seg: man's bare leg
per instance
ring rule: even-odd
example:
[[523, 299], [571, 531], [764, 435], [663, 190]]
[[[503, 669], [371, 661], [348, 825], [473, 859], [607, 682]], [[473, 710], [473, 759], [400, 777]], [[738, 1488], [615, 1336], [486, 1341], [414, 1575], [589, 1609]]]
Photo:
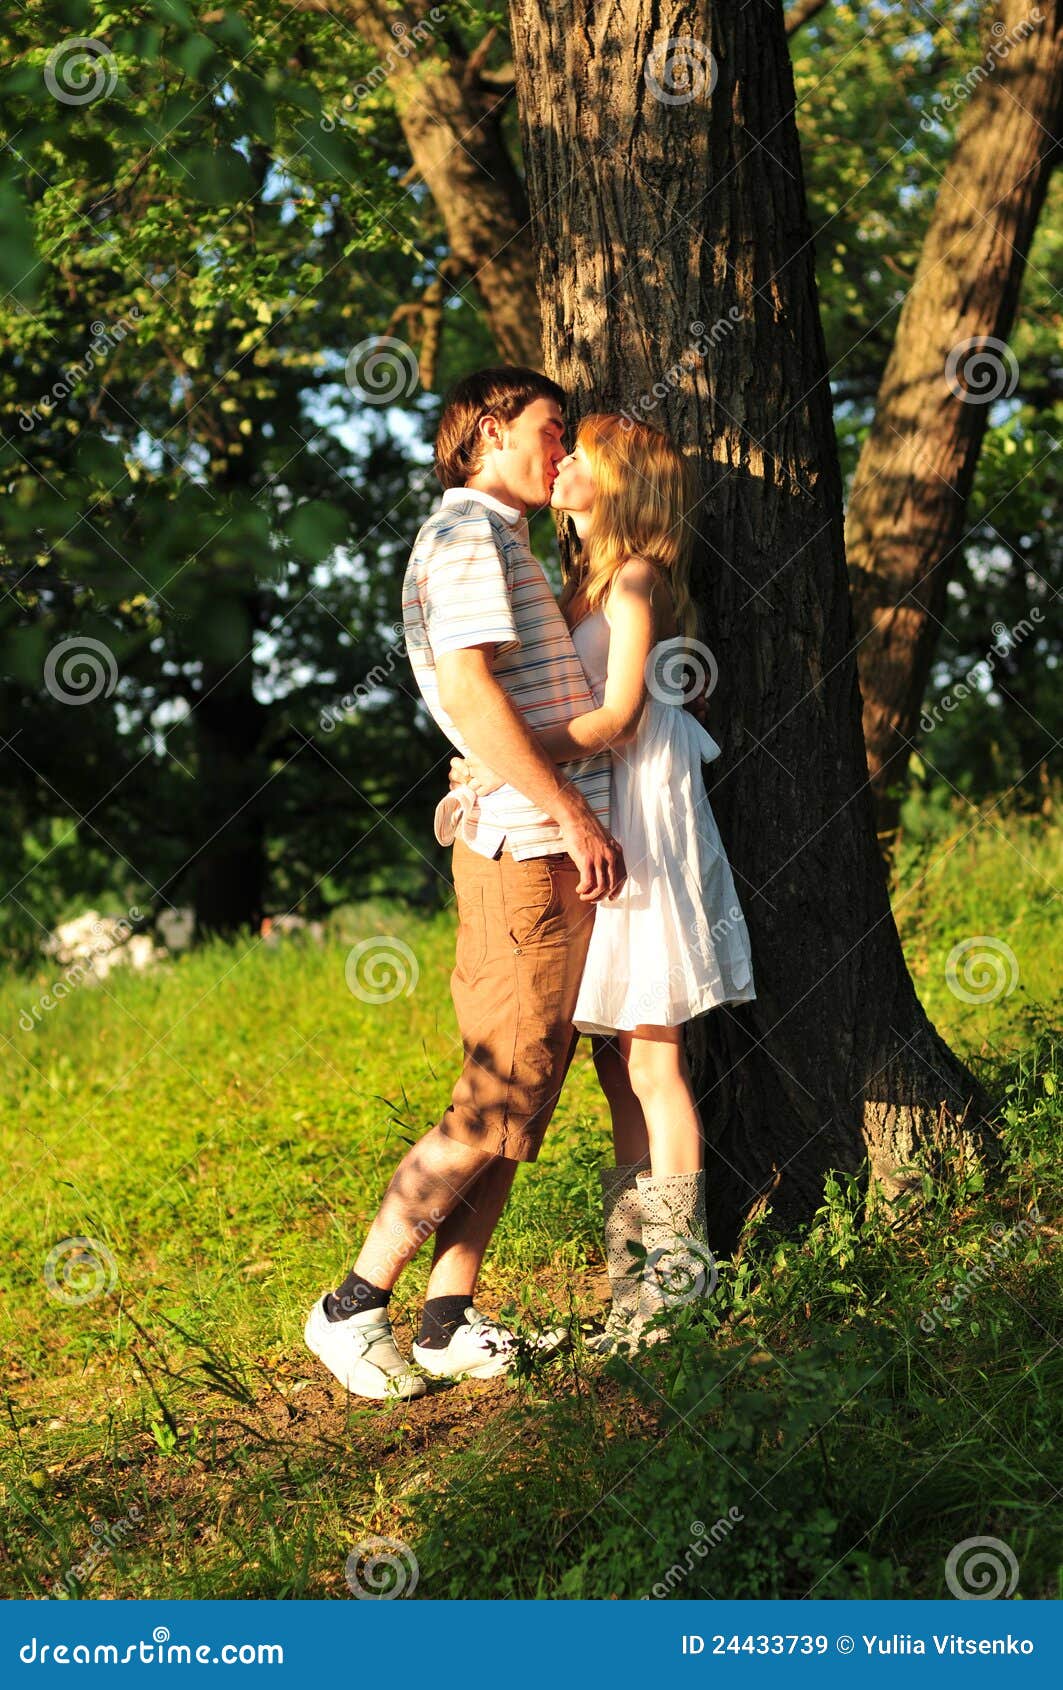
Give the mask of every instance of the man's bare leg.
[[426, 1299], [465, 1294], [471, 1302], [484, 1255], [509, 1195], [518, 1164], [515, 1160], [495, 1156], [464, 1192], [464, 1201], [455, 1206], [437, 1229], [433, 1265], [426, 1293]]
[[[391, 1291], [405, 1266], [429, 1236], [446, 1227], [447, 1279], [453, 1282], [453, 1293], [471, 1292], [482, 1257], [511, 1186], [516, 1165], [443, 1134], [437, 1124], [407, 1152], [395, 1171], [352, 1271], [384, 1290]], [[447, 1294], [434, 1288], [435, 1268], [429, 1295]]]

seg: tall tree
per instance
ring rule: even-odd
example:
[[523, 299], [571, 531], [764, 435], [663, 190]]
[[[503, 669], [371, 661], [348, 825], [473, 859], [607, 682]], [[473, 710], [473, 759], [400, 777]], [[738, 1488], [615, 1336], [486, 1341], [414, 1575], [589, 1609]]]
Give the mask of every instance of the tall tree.
[[1063, 3], [1052, 0], [1031, 8], [1027, 0], [1001, 0], [986, 19], [983, 60], [958, 82], [946, 105], [925, 112], [923, 124], [949, 119], [949, 107], [965, 102], [954, 153], [943, 178], [913, 284], [906, 298], [851, 491], [846, 532], [868, 763], [877, 804], [879, 832], [888, 850], [893, 841], [925, 689], [946, 610], [947, 591], [965, 547], [965, 513], [992, 401], [1013, 394], [1021, 376], [1008, 344], [1033, 235], [1063, 138]]
[[[514, 88], [512, 65], [489, 66], [499, 33], [495, 25], [488, 26], [473, 47], [447, 17], [446, 8], [420, 0], [295, 0], [294, 10], [327, 15], [362, 38], [377, 56], [377, 64], [355, 89], [388, 81], [412, 162], [409, 180], [421, 180], [432, 196], [445, 232], [448, 251], [421, 302], [425, 324], [438, 325], [439, 309], [451, 290], [474, 287], [501, 357], [539, 368], [543, 354], [535, 256], [529, 239], [530, 219], [524, 182], [506, 135], [505, 116]], [[787, 35], [793, 34], [823, 10], [827, 0], [796, 0], [786, 18]]]
[[843, 538], [842, 494], [781, 4], [748, 7], [735, 0], [623, 0], [604, 10], [580, 0], [543, 7], [512, 0], [511, 25], [524, 153], [539, 256], [547, 369], [574, 397], [574, 410], [613, 408], [666, 425], [699, 464], [705, 490], [694, 517], [698, 549], [696, 588], [718, 677], [712, 725], [725, 750], [710, 790], [751, 930], [758, 1000], [701, 1021], [694, 1063], [713, 1167], [711, 1217], [717, 1244], [732, 1244], [746, 1217], [769, 1203], [782, 1226], [806, 1219], [821, 1197], [825, 1170], [869, 1166], [888, 1194], [904, 1186], [916, 1153], [970, 1152], [992, 1139], [980, 1088], [928, 1022], [905, 966], [879, 859], [866, 768]]

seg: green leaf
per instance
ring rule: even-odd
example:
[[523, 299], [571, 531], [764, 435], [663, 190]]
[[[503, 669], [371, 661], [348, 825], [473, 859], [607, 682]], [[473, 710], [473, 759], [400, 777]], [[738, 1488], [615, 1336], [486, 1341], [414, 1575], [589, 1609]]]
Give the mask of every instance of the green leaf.
[[177, 167], [175, 173], [183, 192], [190, 198], [214, 205], [231, 205], [245, 200], [257, 191], [256, 179], [246, 161], [236, 150], [201, 146], [175, 153], [173, 157]]
[[248, 129], [256, 138], [272, 143], [275, 136], [275, 99], [260, 79], [245, 71], [234, 73], [232, 81], [248, 121]]
[[213, 35], [224, 42], [240, 55], [247, 55], [252, 45], [252, 35], [245, 22], [238, 14], [232, 11], [225, 11], [217, 23], [211, 26]]
[[167, 22], [178, 24], [190, 30], [195, 28], [195, 20], [183, 0], [151, 0], [151, 8], [155, 14]]
[[358, 159], [354, 149], [338, 131], [329, 131], [314, 123], [302, 122], [297, 126], [296, 133], [300, 143], [299, 155], [291, 162], [294, 170], [305, 163], [315, 176], [333, 180], [337, 177], [345, 181], [357, 179], [358, 171]]
[[117, 481], [123, 478], [126, 472], [125, 456], [117, 446], [97, 435], [85, 434], [79, 441], [75, 455], [77, 466], [80, 472], [92, 481], [110, 487]]
[[36, 299], [44, 267], [37, 256], [33, 230], [20, 194], [9, 181], [0, 184], [0, 289], [13, 295], [20, 304], [29, 305]]
[[215, 43], [203, 35], [194, 34], [185, 38], [169, 49], [168, 57], [195, 80], [206, 82], [212, 80], [211, 76], [204, 74], [206, 68], [217, 56], [217, 49]]
[[299, 507], [288, 520], [286, 528], [294, 549], [311, 562], [319, 562], [325, 559], [344, 538], [347, 531], [347, 520], [343, 513], [335, 507], [322, 501], [308, 501]]

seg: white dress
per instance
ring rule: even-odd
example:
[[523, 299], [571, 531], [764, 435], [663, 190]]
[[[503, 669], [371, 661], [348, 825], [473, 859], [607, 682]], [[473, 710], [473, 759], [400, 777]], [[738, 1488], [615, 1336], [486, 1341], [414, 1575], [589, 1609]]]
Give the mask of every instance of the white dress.
[[[628, 878], [617, 899], [597, 902], [592, 935], [573, 1020], [580, 1032], [605, 1033], [644, 1024], [675, 1026], [721, 1003], [755, 999], [748, 932], [718, 828], [704, 789], [700, 765], [721, 755], [721, 748], [683, 704], [675, 687], [668, 694], [657, 665], [635, 739], [614, 751], [611, 829], [623, 848]], [[599, 708], [604, 700], [610, 627], [600, 608], [575, 626], [573, 639]]]

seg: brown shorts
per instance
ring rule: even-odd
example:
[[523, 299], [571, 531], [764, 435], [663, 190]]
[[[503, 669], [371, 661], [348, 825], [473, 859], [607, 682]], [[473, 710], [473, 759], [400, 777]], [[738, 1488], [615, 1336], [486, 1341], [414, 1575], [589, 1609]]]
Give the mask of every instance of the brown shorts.
[[506, 851], [490, 860], [472, 850], [458, 837], [453, 844], [452, 867], [459, 922], [451, 990], [465, 1054], [464, 1066], [439, 1128], [445, 1135], [517, 1162], [536, 1160], [579, 1038], [571, 1023], [594, 920], [595, 905], [576, 896], [580, 870], [566, 852], [517, 861]]

